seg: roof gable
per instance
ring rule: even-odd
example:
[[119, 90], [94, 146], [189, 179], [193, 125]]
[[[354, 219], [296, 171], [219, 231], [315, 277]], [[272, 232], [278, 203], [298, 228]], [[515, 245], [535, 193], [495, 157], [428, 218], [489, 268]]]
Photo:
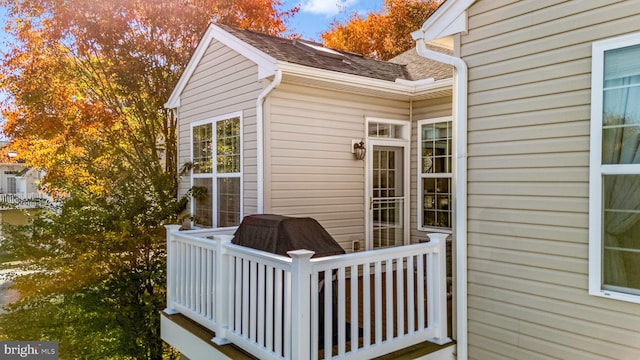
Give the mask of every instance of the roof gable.
[[413, 32], [412, 35], [415, 40], [421, 39], [428, 41], [467, 31], [467, 23], [466, 10], [477, 0], [447, 0], [424, 22], [420, 30]]
[[276, 59], [245, 42], [239, 39], [215, 24], [211, 24], [201, 39], [177, 83], [168, 100], [165, 104], [165, 108], [175, 108], [180, 106], [180, 96], [210, 45], [214, 39], [234, 50], [244, 56], [258, 65], [259, 73], [259, 77], [262, 78], [269, 76], [275, 73], [277, 63]]
[[[299, 66], [308, 69], [315, 69], [328, 75], [341, 74], [343, 80], [347, 80], [349, 76], [356, 76], [384, 82], [394, 83], [398, 80], [412, 81], [427, 78], [438, 80], [450, 77], [451, 72], [440, 64], [418, 56], [413, 57], [407, 56], [400, 60], [382, 61], [369, 58], [353, 53], [326, 48], [317, 43], [299, 39], [286, 39], [248, 30], [243, 30], [220, 24], [211, 24], [201, 39], [164, 107], [170, 109], [179, 107], [181, 95], [210, 45], [214, 39], [245, 57], [258, 65], [258, 75], [260, 79], [273, 75], [279, 69], [285, 71], [293, 69], [287, 64]], [[365, 80], [361, 78], [352, 78], [359, 82]], [[413, 61], [417, 64], [408, 64]]]

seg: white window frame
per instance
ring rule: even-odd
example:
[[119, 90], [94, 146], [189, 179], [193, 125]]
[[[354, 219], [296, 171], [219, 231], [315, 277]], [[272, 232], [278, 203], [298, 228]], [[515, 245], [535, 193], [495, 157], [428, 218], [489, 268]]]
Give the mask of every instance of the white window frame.
[[602, 297], [636, 303], [640, 303], [640, 296], [603, 288], [603, 278], [602, 274], [603, 262], [603, 253], [602, 249], [603, 235], [603, 186], [602, 179], [603, 175], [640, 175], [640, 164], [602, 164], [602, 140], [604, 73], [604, 55], [606, 51], [640, 44], [640, 33], [637, 33], [599, 41], [592, 43], [591, 125], [590, 150], [589, 196], [589, 294]]
[[[410, 197], [411, 174], [410, 163], [411, 125], [409, 121], [371, 117], [365, 117], [366, 158], [365, 159], [365, 195], [364, 199], [365, 227], [365, 250], [373, 250], [373, 210], [371, 205], [373, 189], [373, 181], [372, 177], [373, 163], [372, 157], [374, 146], [389, 146], [402, 148], [404, 152], [403, 167], [403, 178], [404, 198], [405, 198], [403, 210], [403, 228], [404, 246], [410, 243]], [[391, 128], [391, 132], [389, 137], [381, 137], [369, 135], [369, 126], [374, 123], [381, 125], [387, 125], [396, 126], [399, 128]]]
[[[454, 174], [455, 170], [455, 161], [454, 157], [455, 147], [455, 137], [453, 125], [453, 116], [446, 116], [444, 117], [432, 118], [417, 121], [417, 158], [416, 162], [417, 184], [417, 197], [416, 201], [417, 207], [417, 229], [421, 231], [432, 232], [447, 233], [452, 234], [455, 214], [455, 210], [453, 205], [455, 190]], [[451, 173], [431, 173], [422, 173], [422, 130], [422, 126], [428, 124], [440, 123], [443, 122], [451, 122], [452, 136]], [[452, 195], [450, 205], [451, 210], [450, 221], [452, 225], [451, 228], [433, 227], [423, 226], [423, 214], [424, 209], [423, 198], [424, 193], [423, 182], [424, 178], [451, 178], [451, 186], [450, 191]]]
[[[195, 127], [211, 124], [212, 128], [212, 145], [216, 150], [212, 154], [212, 173], [194, 173], [192, 168], [190, 179], [191, 187], [194, 187], [194, 179], [199, 178], [204, 178], [211, 179], [213, 194], [209, 194], [212, 196], [212, 217], [211, 221], [213, 229], [232, 229], [237, 227], [237, 225], [228, 227], [218, 227], [217, 221], [218, 205], [217, 197], [218, 191], [218, 178], [240, 178], [240, 221], [244, 216], [244, 183], [243, 179], [244, 155], [244, 136], [243, 131], [244, 127], [243, 112], [242, 111], [222, 115], [200, 121], [190, 123], [190, 155], [191, 163], [194, 164], [193, 151], [193, 132]], [[240, 126], [240, 173], [217, 173], [217, 146], [216, 124], [221, 121], [228, 120], [234, 118], [239, 118]], [[195, 211], [193, 197], [190, 202], [190, 209], [192, 215]]]

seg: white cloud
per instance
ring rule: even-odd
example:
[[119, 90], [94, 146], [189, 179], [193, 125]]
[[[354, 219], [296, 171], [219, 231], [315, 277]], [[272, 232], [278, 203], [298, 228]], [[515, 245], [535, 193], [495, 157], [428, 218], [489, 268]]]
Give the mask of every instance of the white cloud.
[[359, 0], [307, 0], [302, 3], [301, 7], [301, 11], [310, 13], [315, 14], [327, 16], [333, 16], [345, 11], [345, 9], [357, 3]]

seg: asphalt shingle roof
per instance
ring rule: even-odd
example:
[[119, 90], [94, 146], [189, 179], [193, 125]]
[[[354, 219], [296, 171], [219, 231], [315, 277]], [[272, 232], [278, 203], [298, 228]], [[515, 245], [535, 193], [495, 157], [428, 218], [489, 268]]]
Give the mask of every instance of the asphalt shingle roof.
[[[248, 30], [242, 30], [220, 24], [215, 25], [241, 40], [280, 61], [321, 69], [388, 81], [394, 81], [398, 79], [415, 80], [432, 77], [437, 80], [453, 76], [450, 66], [448, 73], [441, 63], [426, 59], [418, 55], [415, 49], [412, 50], [415, 56], [411, 56], [409, 51], [389, 61], [381, 61], [364, 57], [360, 55], [337, 50], [323, 50], [322, 44], [300, 39], [293, 40], [276, 37]], [[433, 73], [429, 72], [431, 68], [435, 69]]]
[[[389, 62], [406, 66], [407, 75], [410, 80], [418, 80], [428, 78], [433, 78], [436, 80], [440, 80], [450, 78], [453, 76], [453, 67], [449, 65], [425, 58], [419, 55], [414, 47], [413, 48], [389, 60]], [[426, 45], [427, 48], [431, 50], [449, 55], [453, 54], [452, 50], [441, 47], [430, 45]]]

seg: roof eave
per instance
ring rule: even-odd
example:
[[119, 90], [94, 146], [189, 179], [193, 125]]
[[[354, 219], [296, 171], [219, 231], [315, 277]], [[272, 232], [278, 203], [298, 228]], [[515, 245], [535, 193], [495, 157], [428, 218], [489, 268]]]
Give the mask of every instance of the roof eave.
[[418, 82], [414, 87], [413, 85], [412, 94], [414, 96], [418, 96], [426, 94], [431, 92], [435, 90], [447, 89], [448, 88], [453, 88], [453, 78], [448, 78], [446, 79], [437, 80], [431, 83], [422, 84]]
[[214, 24], [210, 24], [207, 30], [198, 44], [195, 50], [172, 92], [168, 100], [164, 105], [165, 108], [170, 109], [176, 108], [180, 106], [180, 99], [181, 95], [198, 65], [204, 56], [211, 42], [215, 39], [246, 57], [258, 65], [259, 73], [259, 78], [265, 78], [275, 74], [277, 63], [276, 59], [252, 46], [232, 35]]
[[413, 40], [418, 40], [429, 41], [442, 38], [459, 33], [463, 33], [467, 31], [467, 21], [466, 10], [477, 0], [447, 0], [425, 21], [420, 29], [412, 33]]
[[404, 96], [410, 97], [415, 95], [419, 92], [423, 93], [435, 90], [442, 90], [443, 88], [452, 87], [453, 83], [451, 78], [437, 81], [423, 81], [425, 80], [392, 82], [386, 80], [371, 78], [361, 76], [314, 68], [302, 65], [294, 64], [286, 62], [278, 62], [278, 69], [287, 74], [317, 80], [322, 80], [327, 83], [338, 84], [342, 86], [346, 85], [355, 88], [360, 88], [370, 90], [374, 90]]

